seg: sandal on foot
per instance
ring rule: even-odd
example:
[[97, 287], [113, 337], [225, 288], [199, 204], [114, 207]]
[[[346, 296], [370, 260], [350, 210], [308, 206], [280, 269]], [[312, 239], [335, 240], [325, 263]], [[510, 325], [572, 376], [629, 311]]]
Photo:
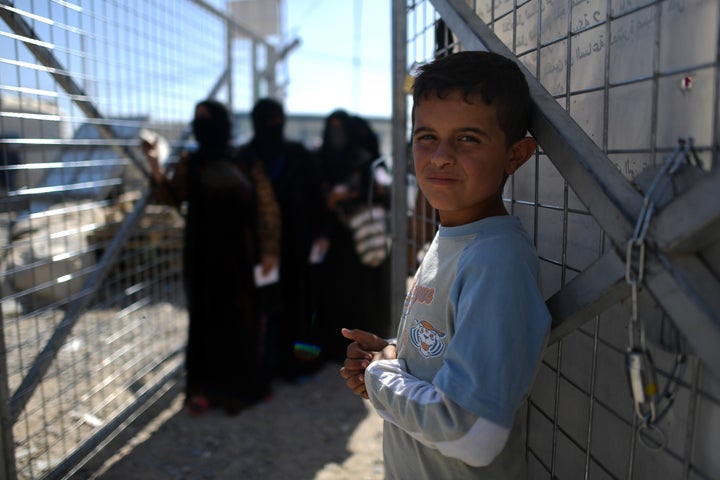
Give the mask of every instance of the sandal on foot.
[[198, 416], [206, 412], [210, 407], [209, 400], [205, 396], [201, 395], [194, 395], [189, 399], [187, 403], [187, 407], [188, 413], [192, 416]]

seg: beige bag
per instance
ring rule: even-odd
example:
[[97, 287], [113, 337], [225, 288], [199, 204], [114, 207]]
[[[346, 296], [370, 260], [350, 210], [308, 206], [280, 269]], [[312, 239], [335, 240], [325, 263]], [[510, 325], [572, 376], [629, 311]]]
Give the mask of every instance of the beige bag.
[[355, 214], [351, 216], [348, 223], [353, 232], [353, 237], [355, 244], [355, 249], [362, 263], [371, 267], [376, 267], [383, 263], [387, 257], [391, 246], [391, 240], [388, 230], [388, 215], [386, 209], [379, 205], [374, 205], [370, 206], [363, 206]]

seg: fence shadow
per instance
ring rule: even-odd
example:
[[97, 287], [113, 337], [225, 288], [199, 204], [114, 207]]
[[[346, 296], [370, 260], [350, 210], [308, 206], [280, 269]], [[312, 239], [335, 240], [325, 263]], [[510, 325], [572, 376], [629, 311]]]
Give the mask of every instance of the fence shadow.
[[129, 443], [117, 448], [112, 457], [107, 457], [102, 465], [92, 462], [71, 478], [78, 479], [126, 480], [173, 479], [212, 479], [239, 478], [248, 480], [265, 479], [382, 478], [381, 422], [365, 401], [353, 395], [345, 386], [338, 372], [340, 365], [331, 363], [301, 384], [276, 383], [272, 398], [231, 418], [220, 411], [211, 411], [199, 417], [191, 417], [182, 409], [182, 395], [177, 387], [164, 408], [139, 431], [135, 425], [128, 434], [133, 437]]

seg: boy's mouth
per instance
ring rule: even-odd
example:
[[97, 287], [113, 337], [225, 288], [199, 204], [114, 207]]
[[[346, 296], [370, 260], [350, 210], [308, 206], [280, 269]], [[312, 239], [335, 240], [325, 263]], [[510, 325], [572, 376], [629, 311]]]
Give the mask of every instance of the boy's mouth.
[[428, 182], [437, 184], [452, 183], [457, 181], [457, 178], [446, 175], [431, 174], [425, 177]]

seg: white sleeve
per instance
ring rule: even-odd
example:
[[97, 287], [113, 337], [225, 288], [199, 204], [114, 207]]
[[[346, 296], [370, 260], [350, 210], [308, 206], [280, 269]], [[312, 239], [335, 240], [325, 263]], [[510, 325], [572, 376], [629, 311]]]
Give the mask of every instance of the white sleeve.
[[476, 467], [488, 465], [502, 450], [509, 436], [510, 430], [467, 411], [454, 402], [440, 391], [432, 384], [414, 377], [407, 372], [403, 360], [384, 360], [373, 362], [365, 371], [365, 381], [369, 399], [380, 416], [385, 420], [395, 425], [426, 446], [436, 449], [445, 456], [458, 459], [471, 466]]

